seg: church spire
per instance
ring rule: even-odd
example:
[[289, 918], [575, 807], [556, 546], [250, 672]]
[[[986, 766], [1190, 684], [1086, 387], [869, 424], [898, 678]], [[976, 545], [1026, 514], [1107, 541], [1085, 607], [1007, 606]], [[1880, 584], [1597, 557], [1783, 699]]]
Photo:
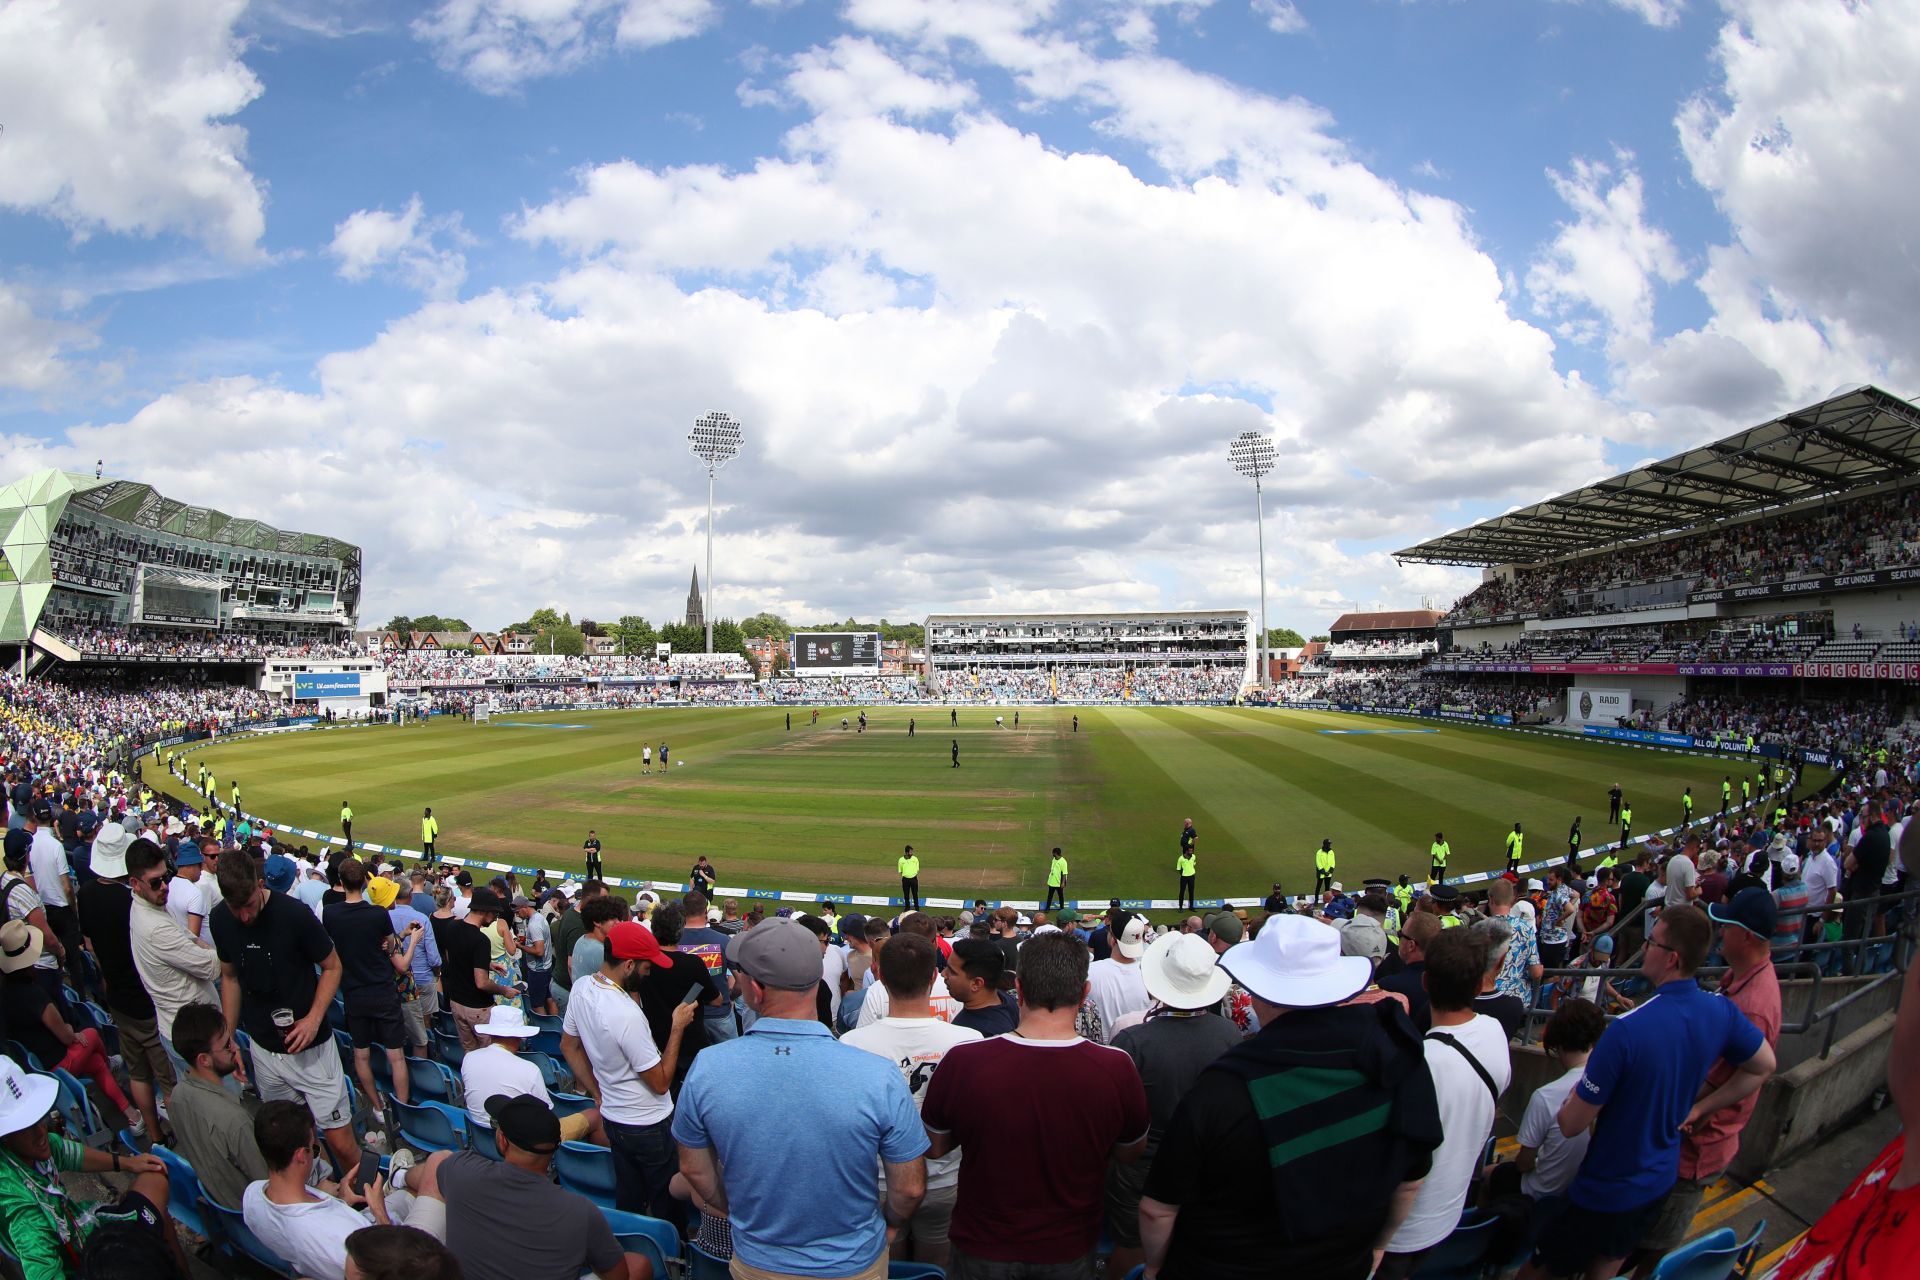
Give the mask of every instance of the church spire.
[[698, 578], [697, 566], [693, 571], [687, 605], [685, 622], [687, 626], [703, 630], [705, 626], [704, 606]]

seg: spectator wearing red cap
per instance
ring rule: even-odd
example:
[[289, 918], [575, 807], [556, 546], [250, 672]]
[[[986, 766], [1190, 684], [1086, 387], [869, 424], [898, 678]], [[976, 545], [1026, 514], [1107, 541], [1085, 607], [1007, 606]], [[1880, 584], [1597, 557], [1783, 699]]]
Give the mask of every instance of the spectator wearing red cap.
[[614, 1158], [617, 1207], [679, 1223], [683, 1213], [667, 1188], [677, 1166], [671, 1127], [674, 1105], [670, 1093], [686, 1029], [697, 1011], [693, 1005], [681, 1004], [673, 1010], [667, 1044], [657, 1046], [637, 998], [652, 967], [671, 963], [652, 933], [637, 922], [622, 921], [607, 928], [606, 958], [599, 972], [587, 978], [576, 977], [563, 1024], [562, 1050], [578, 1082], [598, 1105]]

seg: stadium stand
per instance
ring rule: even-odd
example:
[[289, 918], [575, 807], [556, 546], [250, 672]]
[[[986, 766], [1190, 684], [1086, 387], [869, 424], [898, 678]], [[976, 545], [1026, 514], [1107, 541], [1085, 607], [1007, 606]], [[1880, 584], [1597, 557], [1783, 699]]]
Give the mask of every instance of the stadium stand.
[[935, 615], [926, 620], [930, 691], [937, 700], [967, 703], [1110, 702], [1222, 703], [1234, 701], [1252, 678], [1256, 651], [1250, 616], [1246, 611], [1220, 610], [1171, 613]]

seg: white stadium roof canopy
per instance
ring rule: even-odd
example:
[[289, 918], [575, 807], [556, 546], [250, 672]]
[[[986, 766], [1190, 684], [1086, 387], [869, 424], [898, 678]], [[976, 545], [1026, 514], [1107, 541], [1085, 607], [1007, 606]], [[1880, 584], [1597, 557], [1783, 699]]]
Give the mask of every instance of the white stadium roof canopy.
[[1397, 561], [1470, 566], [1540, 563], [1657, 535], [1689, 532], [1725, 519], [1920, 475], [1920, 407], [1875, 387], [1863, 386], [1718, 440], [1396, 552]]

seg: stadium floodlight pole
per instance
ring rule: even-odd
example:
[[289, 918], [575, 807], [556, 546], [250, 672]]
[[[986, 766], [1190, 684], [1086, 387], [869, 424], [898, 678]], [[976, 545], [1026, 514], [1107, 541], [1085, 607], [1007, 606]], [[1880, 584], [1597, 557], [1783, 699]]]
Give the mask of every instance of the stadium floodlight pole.
[[1270, 678], [1269, 636], [1266, 605], [1266, 577], [1264, 563], [1264, 508], [1261, 479], [1273, 470], [1276, 458], [1276, 451], [1271, 439], [1256, 432], [1248, 431], [1236, 436], [1230, 443], [1230, 459], [1235, 470], [1240, 476], [1253, 479], [1256, 493], [1256, 519], [1258, 534], [1260, 593], [1260, 660], [1259, 687], [1265, 688]]
[[714, 490], [716, 472], [738, 455], [742, 437], [741, 424], [725, 412], [708, 412], [697, 419], [688, 437], [691, 452], [706, 463], [709, 485], [709, 501], [706, 550], [708, 575], [703, 606], [705, 628], [706, 653], [714, 652], [713, 570]]

